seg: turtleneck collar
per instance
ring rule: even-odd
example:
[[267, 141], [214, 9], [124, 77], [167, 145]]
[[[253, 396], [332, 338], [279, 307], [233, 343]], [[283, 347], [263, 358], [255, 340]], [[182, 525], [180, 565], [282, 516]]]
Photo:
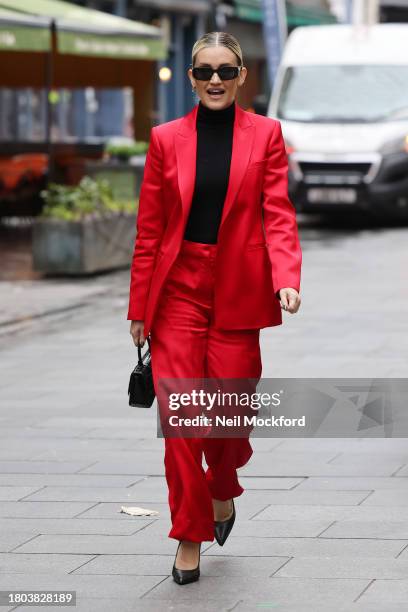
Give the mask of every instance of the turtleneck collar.
[[233, 123], [235, 115], [235, 99], [228, 107], [220, 109], [212, 109], [204, 105], [200, 100], [198, 105], [197, 118], [197, 122], [204, 123], [208, 125], [226, 123]]

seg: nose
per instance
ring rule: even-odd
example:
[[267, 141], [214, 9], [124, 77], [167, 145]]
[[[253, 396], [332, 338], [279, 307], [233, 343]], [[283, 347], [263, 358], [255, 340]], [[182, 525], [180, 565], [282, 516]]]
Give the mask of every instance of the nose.
[[220, 83], [222, 82], [217, 72], [214, 72], [210, 81], [212, 83]]

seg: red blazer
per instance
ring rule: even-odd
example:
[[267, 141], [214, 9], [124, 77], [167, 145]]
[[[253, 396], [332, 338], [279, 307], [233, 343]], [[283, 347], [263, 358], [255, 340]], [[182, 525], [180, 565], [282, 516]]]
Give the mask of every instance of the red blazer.
[[[288, 196], [287, 158], [280, 121], [245, 111], [235, 101], [235, 117], [229, 182], [218, 234], [217, 262], [214, 299], [214, 323], [218, 328], [229, 329], [260, 328], [282, 324], [281, 306], [275, 292], [284, 287], [291, 287], [299, 291], [302, 255], [298, 236], [295, 209]], [[197, 136], [196, 127], [197, 103], [192, 110], [182, 117], [153, 127], [145, 165], [136, 224], [137, 231], [131, 268], [128, 320], [143, 320], [145, 337], [150, 332], [161, 289], [180, 248], [192, 200], [195, 181]]]

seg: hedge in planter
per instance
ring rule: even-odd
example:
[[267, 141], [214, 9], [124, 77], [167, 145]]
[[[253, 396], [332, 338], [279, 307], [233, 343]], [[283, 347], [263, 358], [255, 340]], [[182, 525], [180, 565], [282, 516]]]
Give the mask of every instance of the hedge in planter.
[[50, 184], [48, 190], [42, 192], [45, 203], [41, 216], [35, 219], [33, 229], [33, 269], [46, 273], [83, 274], [113, 269], [129, 265], [133, 251], [136, 227], [135, 222], [138, 201], [126, 202], [115, 202], [108, 181], [95, 181], [89, 177], [84, 177], [77, 187], [55, 184]]
[[146, 154], [148, 149], [149, 143], [142, 141], [135, 142], [132, 144], [116, 144], [113, 142], [106, 145], [105, 149], [105, 153], [109, 155], [113, 159], [117, 159], [123, 161], [127, 161], [133, 156]]

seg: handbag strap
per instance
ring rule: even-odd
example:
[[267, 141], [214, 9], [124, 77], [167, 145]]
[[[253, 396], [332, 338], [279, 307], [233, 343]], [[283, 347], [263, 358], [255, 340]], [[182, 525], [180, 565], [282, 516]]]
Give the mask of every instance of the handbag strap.
[[[139, 365], [143, 365], [143, 361], [142, 356], [141, 347], [139, 343], [139, 341], [137, 345], [138, 353], [138, 359]], [[148, 346], [148, 351], [150, 351], [150, 338], [151, 337], [147, 336]]]

